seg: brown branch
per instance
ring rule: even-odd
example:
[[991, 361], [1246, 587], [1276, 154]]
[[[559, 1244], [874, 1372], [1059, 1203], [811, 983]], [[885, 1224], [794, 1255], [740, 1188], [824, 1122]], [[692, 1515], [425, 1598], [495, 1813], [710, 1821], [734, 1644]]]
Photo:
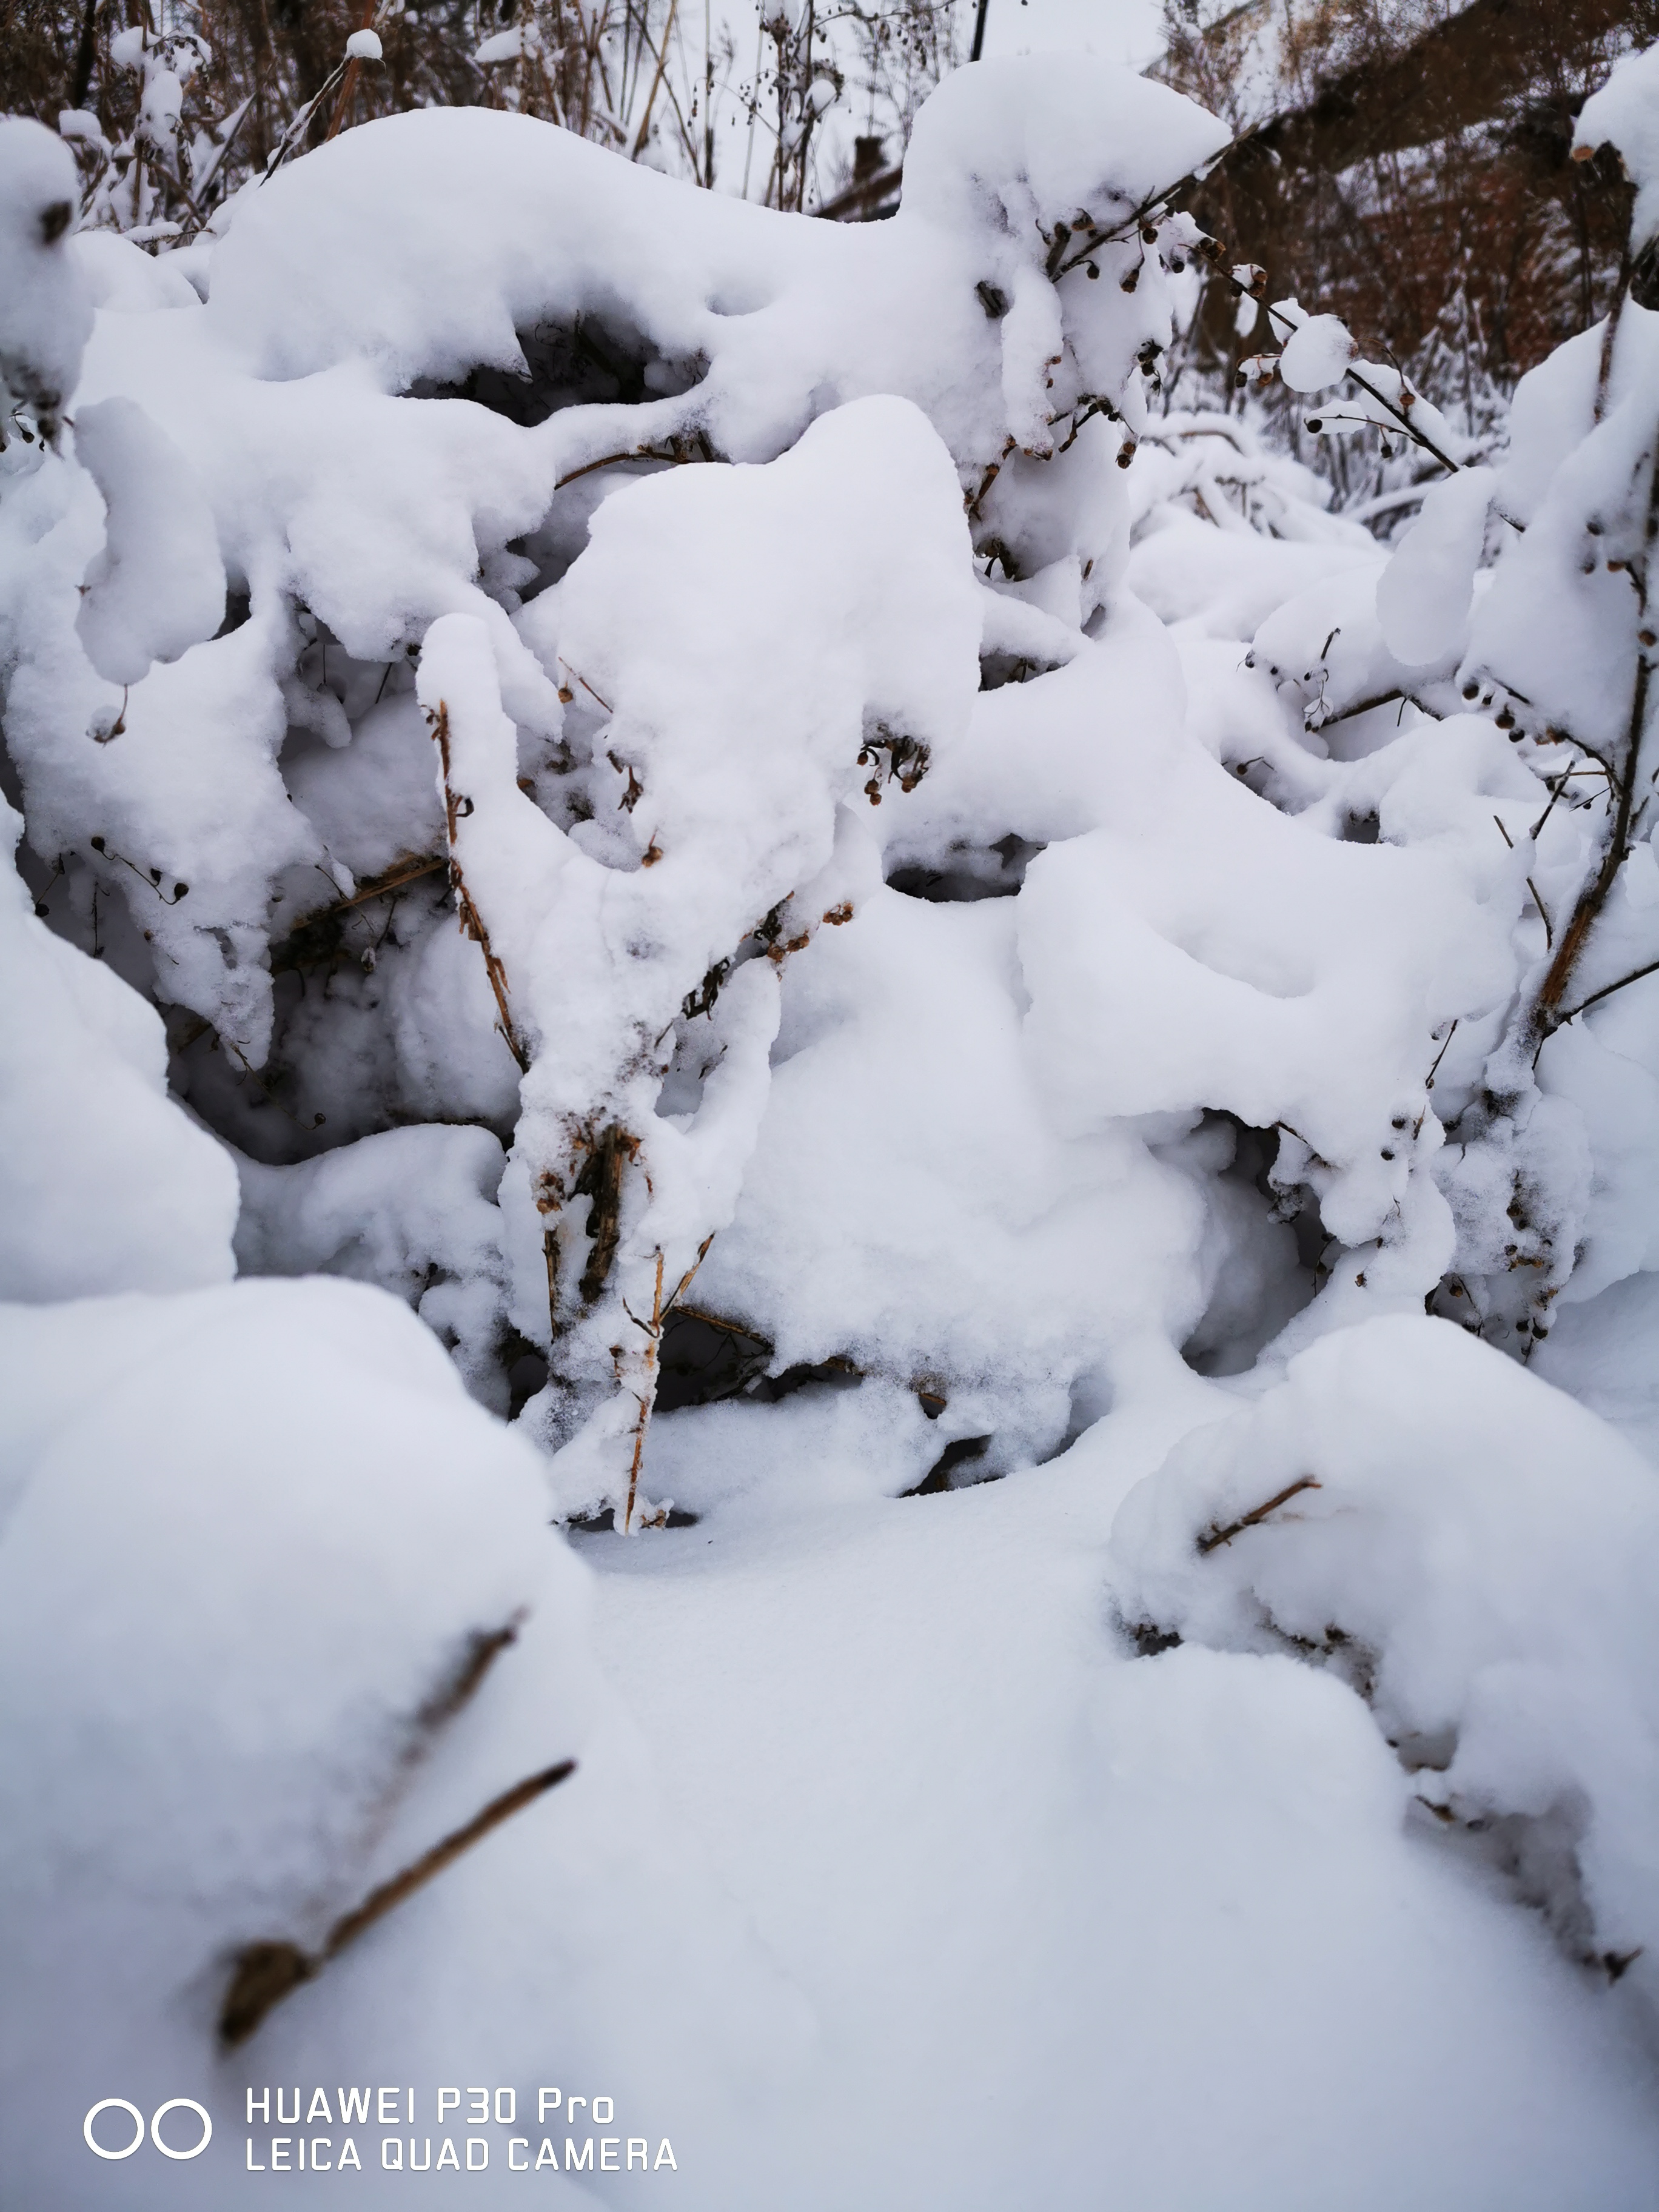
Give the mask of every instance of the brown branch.
[[646, 1324], [629, 1313], [647, 1339], [644, 1358], [643, 1391], [635, 1394], [639, 1412], [635, 1428], [629, 1482], [623, 1526], [624, 1534], [631, 1529], [645, 1441], [659, 1381], [659, 1358], [665, 1322], [696, 1276], [714, 1242], [714, 1231], [700, 1245], [695, 1260], [665, 1302], [663, 1296], [664, 1253], [659, 1247], [655, 1256], [655, 1277], [651, 1323]]
[[[1638, 586], [1638, 647], [1622, 769], [1616, 779], [1610, 776], [1616, 795], [1616, 807], [1600, 868], [1580, 892], [1572, 914], [1526, 1022], [1526, 1033], [1541, 1050], [1541, 1042], [1571, 1016], [1557, 1012], [1571, 981], [1577, 966], [1631, 848], [1636, 785], [1641, 763], [1652, 666], [1650, 651], [1640, 643], [1642, 617], [1646, 613], [1646, 574]], [[1651, 546], [1659, 534], [1659, 459], [1651, 459], [1645, 544]], [[1606, 994], [1599, 992], [1580, 1004], [1577, 1012]]]
[[619, 1238], [622, 1182], [625, 1161], [636, 1154], [639, 1142], [615, 1122], [603, 1130], [574, 1187], [573, 1194], [592, 1196], [587, 1231], [593, 1240], [579, 1286], [584, 1304], [591, 1306], [603, 1291], [615, 1260]]
[[468, 892], [455, 847], [459, 823], [472, 812], [472, 802], [455, 793], [451, 782], [451, 762], [447, 703], [441, 700], [433, 725], [433, 734], [439, 746], [449, 851], [450, 876], [461, 927], [481, 946], [489, 980], [498, 1006], [500, 1030], [522, 1073], [529, 1071], [530, 1059], [518, 1035], [511, 1015], [507, 980], [504, 967], [493, 950], [485, 925]]
[[1533, 897], [1546, 932], [1547, 951], [1552, 949], [1553, 945], [1553, 932], [1549, 915], [1534, 879], [1528, 875], [1524, 878], [1527, 886]]
[[559, 1251], [556, 1231], [550, 1227], [544, 1231], [544, 1253], [547, 1279], [550, 1330], [550, 1349], [556, 1341], [559, 1333], [557, 1281]]
[[101, 0], [86, 0], [77, 46], [70, 106], [77, 110], [84, 107], [89, 88], [95, 57], [95, 31]]
[[568, 1759], [517, 1784], [485, 1805], [477, 1814], [376, 1889], [333, 1925], [320, 1952], [311, 1955], [287, 1941], [261, 1941], [247, 1945], [239, 1955], [221, 2010], [217, 2031], [222, 2045], [232, 2048], [247, 2039], [275, 2005], [301, 1983], [314, 1978], [327, 1963], [380, 1918], [437, 1875], [499, 1826], [576, 1771], [576, 1761]]
[[398, 864], [390, 872], [359, 888], [351, 897], [344, 898], [305, 920], [313, 921], [334, 914], [348, 911], [445, 868], [447, 861], [442, 856], [422, 856], [408, 865]]
[[[361, 70], [361, 62], [353, 55], [347, 62], [336, 105], [325, 136], [325, 143], [332, 140], [340, 131], [355, 97]], [[372, 30], [376, 9], [376, 0], [365, 0], [358, 28], [362, 30]]]
[[386, 1914], [458, 1859], [497, 1826], [574, 1773], [577, 1762], [567, 1759], [517, 1784], [486, 1805], [473, 1819], [443, 1839], [417, 1860], [371, 1893], [361, 1905], [337, 1923], [328, 1939], [323, 1956], [331, 1959]]
[[1197, 1540], [1200, 1554], [1206, 1555], [1228, 1543], [1239, 1534], [1260, 1523], [1270, 1514], [1293, 1497], [1305, 1491], [1323, 1487], [1318, 1480], [1310, 1476], [1304, 1476], [1293, 1482], [1272, 1498], [1224, 1528], [1212, 1527]]
[[623, 1533], [630, 1532], [644, 1443], [655, 1393], [657, 1358], [662, 1333], [664, 1255], [659, 1246], [655, 1255], [655, 1274], [652, 1322], [647, 1330], [647, 1342], [644, 1356], [644, 1391], [637, 1395], [638, 1417], [635, 1424], [623, 1522]]
[[[1198, 168], [1182, 176], [1170, 186], [1154, 193], [1115, 225], [1106, 228], [1090, 222], [1088, 238], [1068, 261], [1058, 258], [1054, 275], [1061, 276], [1083, 264], [1104, 244], [1121, 241], [1158, 221], [1164, 220], [1172, 211], [1170, 204], [1177, 195], [1201, 182], [1233, 149], [1231, 145]], [[1071, 236], [1069, 232], [1060, 244], [1061, 254]]]
[[999, 459], [989, 465], [983, 474], [977, 489], [966, 502], [966, 511], [970, 520], [978, 520], [982, 501], [1000, 472], [1002, 465], [1016, 446], [1016, 440], [1011, 434], [1007, 439]]
[[902, 185], [903, 171], [902, 163], [860, 179], [811, 211], [816, 218], [838, 221], [863, 206], [878, 203]]
[[1599, 424], [1605, 416], [1614, 349], [1621, 321], [1624, 305], [1629, 294], [1632, 269], [1630, 240], [1627, 234], [1621, 258], [1620, 281], [1605, 322], [1600, 354], [1593, 419]]
[[1461, 1016], [1453, 1018], [1449, 1028], [1425, 1079], [1425, 1090], [1431, 1090], [1439, 1067], [1444, 1057], [1461, 1020]]
[[626, 461], [650, 459], [672, 464], [683, 464], [690, 459], [690, 455], [672, 450], [665, 452], [651, 447], [639, 447], [619, 452], [601, 457], [557, 479], [553, 488], [556, 491], [593, 471]]
[[1577, 1005], [1556, 1016], [1556, 1026], [1563, 1026], [1597, 1002], [1649, 975], [1659, 970], [1659, 960], [1655, 960], [1589, 994]]
[[417, 1727], [428, 1735], [453, 1718], [474, 1696], [500, 1653], [515, 1643], [524, 1615], [520, 1610], [498, 1630], [474, 1632], [467, 1639], [459, 1662], [451, 1675], [420, 1709], [416, 1717]]
[[[1458, 473], [1462, 465], [1452, 459], [1413, 422], [1406, 410], [1389, 400], [1350, 363], [1342, 374], [1389, 413], [1399, 432], [1423, 448], [1452, 474]], [[1299, 328], [1278, 313], [1274, 307], [1264, 303], [1268, 319], [1282, 344]], [[1246, 287], [1228, 277], [1237, 295], [1252, 296]], [[1402, 393], [1409, 388], [1401, 377]]]
[[678, 1309], [681, 1297], [695, 1278], [714, 1240], [715, 1232], [712, 1231], [699, 1246], [695, 1261], [684, 1275], [663, 1310], [663, 1318]]

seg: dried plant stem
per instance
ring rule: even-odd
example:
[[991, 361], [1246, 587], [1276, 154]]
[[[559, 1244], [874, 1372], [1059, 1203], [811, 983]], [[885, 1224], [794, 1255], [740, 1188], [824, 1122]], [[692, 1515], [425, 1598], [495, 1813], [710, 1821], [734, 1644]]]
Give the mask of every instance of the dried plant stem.
[[577, 1762], [568, 1759], [522, 1780], [489, 1802], [470, 1820], [368, 1894], [362, 1902], [336, 1922], [319, 1954], [309, 1954], [286, 1941], [254, 1942], [240, 1953], [219, 2020], [219, 2039], [227, 2047], [234, 2047], [252, 2034], [269, 2011], [295, 1986], [315, 1977], [323, 1966], [380, 1918], [446, 1869], [507, 1820], [574, 1773]]
[[1568, 1023], [1589, 1007], [1639, 980], [1659, 970], [1659, 958], [1639, 968], [1590, 994], [1576, 1006], [1562, 1012], [1557, 1017], [1558, 1026]]
[[443, 857], [425, 856], [396, 866], [384, 875], [361, 885], [351, 897], [343, 898], [320, 912], [325, 915], [349, 911], [444, 868], [447, 864]]
[[481, 946], [490, 985], [497, 1004], [501, 1032], [521, 1071], [527, 1072], [531, 1062], [512, 1019], [506, 970], [493, 950], [485, 925], [468, 892], [456, 848], [458, 824], [473, 811], [471, 802], [453, 792], [451, 774], [451, 759], [447, 703], [440, 701], [432, 730], [439, 748], [445, 804], [451, 882], [462, 930]]
[[624, 1533], [631, 1533], [643, 1448], [658, 1379], [657, 1364], [662, 1333], [662, 1298], [665, 1257], [660, 1248], [656, 1252], [653, 1310], [643, 1359], [642, 1389], [636, 1393], [638, 1410], [635, 1427], [623, 1525]]
[[[342, 128], [355, 98], [362, 64], [354, 55], [346, 64], [336, 104], [325, 136], [325, 143], [333, 139]], [[362, 30], [372, 30], [376, 11], [376, 0], [365, 0], [358, 28]]]
[[577, 1762], [568, 1759], [520, 1781], [490, 1802], [470, 1820], [369, 1894], [362, 1904], [338, 1921], [331, 1932], [322, 1956], [325, 1960], [332, 1958], [374, 1923], [446, 1869], [495, 1828], [569, 1777]]
[[1227, 1544], [1238, 1534], [1260, 1523], [1269, 1515], [1300, 1492], [1322, 1486], [1316, 1478], [1304, 1475], [1273, 1497], [1233, 1522], [1221, 1528], [1213, 1527], [1198, 1540], [1197, 1549], [1204, 1556]]
[[665, 1255], [659, 1247], [656, 1252], [653, 1309], [649, 1324], [629, 1314], [647, 1338], [643, 1358], [642, 1389], [635, 1392], [638, 1410], [634, 1430], [632, 1452], [623, 1521], [623, 1533], [631, 1533], [644, 1445], [659, 1376], [659, 1359], [666, 1321], [693, 1280], [714, 1239], [713, 1231], [698, 1248], [696, 1257], [665, 1303], [663, 1295]]
[[625, 1163], [637, 1153], [638, 1145], [618, 1123], [607, 1126], [592, 1146], [587, 1164], [574, 1186], [576, 1192], [592, 1196], [588, 1230], [592, 1241], [579, 1287], [584, 1304], [591, 1306], [600, 1296], [611, 1273], [619, 1239], [622, 1187]]
[[1643, 763], [1654, 658], [1646, 619], [1650, 601], [1650, 568], [1659, 538], [1659, 459], [1650, 459], [1644, 559], [1639, 569], [1632, 563], [1630, 574], [1636, 587], [1635, 663], [1623, 757], [1617, 774], [1609, 774], [1614, 804], [1601, 865], [1581, 890], [1546, 975], [1522, 1019], [1522, 1033], [1534, 1059], [1549, 1036], [1593, 1003], [1650, 969], [1642, 969], [1592, 994], [1570, 1010], [1561, 1011], [1579, 962], [1632, 845], [1638, 778]]
[[[556, 491], [596, 471], [629, 460], [653, 459], [672, 464], [683, 464], [692, 458], [688, 453], [671, 450], [665, 452], [652, 447], [641, 447], [624, 450], [600, 457], [558, 478], [553, 487]], [[705, 450], [702, 457], [707, 459], [712, 456]]]

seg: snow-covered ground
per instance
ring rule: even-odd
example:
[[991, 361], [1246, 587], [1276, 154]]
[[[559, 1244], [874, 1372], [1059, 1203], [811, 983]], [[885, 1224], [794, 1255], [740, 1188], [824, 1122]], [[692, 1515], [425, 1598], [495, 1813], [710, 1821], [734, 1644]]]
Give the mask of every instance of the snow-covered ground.
[[634, 1547], [611, 1536], [582, 1546], [599, 1571], [597, 1649], [646, 1731], [671, 1801], [815, 2016], [807, 2084], [778, 2098], [765, 2153], [725, 2149], [713, 2200], [833, 2206], [1073, 2207], [1140, 2199], [1178, 2208], [1648, 2205], [1659, 2157], [1650, 2078], [1631, 2029], [1479, 1872], [1459, 1864], [1412, 1812], [1412, 1788], [1350, 1692], [1286, 1659], [1179, 1648], [1149, 1661], [1124, 1656], [1102, 1618], [1104, 1553], [1115, 1504], [1157, 1452], [1151, 1424], [1125, 1415], [1018, 1481]]
[[[919, 115], [896, 219], [845, 229], [700, 193], [517, 113], [428, 110], [361, 126], [252, 185], [176, 252], [76, 228], [71, 158], [40, 125], [0, 121], [0, 675], [5, 684], [0, 1085], [0, 2055], [12, 2197], [27, 2210], [431, 2195], [796, 2209], [1638, 2207], [1659, 2199], [1659, 868], [1653, 856], [1659, 320], [1642, 287], [1522, 382], [1503, 448], [1479, 451], [1314, 303], [1267, 302], [1277, 374], [1341, 434], [1397, 439], [1422, 459], [1414, 520], [1387, 547], [1235, 413], [1166, 409], [1161, 374], [1201, 274], [1254, 294], [1169, 197], [1226, 135], [1177, 94], [1086, 57], [990, 60], [949, 78]], [[1659, 221], [1655, 53], [1623, 65], [1579, 125], [1627, 162], [1641, 246]]]

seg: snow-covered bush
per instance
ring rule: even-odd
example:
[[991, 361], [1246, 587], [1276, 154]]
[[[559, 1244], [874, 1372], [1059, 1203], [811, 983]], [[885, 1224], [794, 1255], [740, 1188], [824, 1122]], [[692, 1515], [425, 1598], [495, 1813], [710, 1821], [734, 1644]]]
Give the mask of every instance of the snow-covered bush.
[[1650, 1994], [1658, 1949], [1651, 1840], [1659, 1808], [1659, 1711], [1655, 1711], [1652, 1594], [1659, 1565], [1659, 1498], [1650, 1465], [1571, 1401], [1431, 1321], [1402, 1316], [1329, 1336], [1291, 1360], [1285, 1380], [1248, 1411], [1199, 1431], [1126, 1501], [1113, 1533], [1117, 1601], [1124, 1620], [1152, 1650], [1189, 1638], [1231, 1650], [1295, 1650], [1351, 1681], [1415, 1778], [1419, 1806], [1491, 1853], [1548, 1912], [1575, 1951], [1618, 1979], [1630, 1968]]
[[[160, 2021], [147, 2078], [206, 2081], [214, 2025], [329, 2057], [392, 2017], [410, 2064], [438, 2066], [434, 2008], [463, 2002], [503, 2081], [573, 2051], [720, 2127], [807, 2045], [773, 1960], [796, 1918], [768, 1906], [755, 1942], [689, 1841], [726, 1814], [666, 1814], [588, 1648], [586, 1576], [545, 1525], [613, 1529], [641, 1591], [694, 1518], [764, 1580], [768, 1546], [924, 1515], [1017, 1547], [1020, 1492], [1065, 1531], [1066, 1635], [1104, 1662], [1098, 1547], [1123, 1627], [1274, 1661], [1237, 1694], [1288, 1741], [1342, 1741], [1340, 1832], [1382, 1836], [1401, 1794], [1349, 1692], [1281, 1662], [1319, 1661], [1367, 1698], [1447, 1829], [1496, 1825], [1510, 1869], [1605, 1982], [1650, 1942], [1651, 1468], [1554, 1384], [1593, 1390], [1583, 1348], [1534, 1352], [1558, 1305], [1597, 1304], [1652, 1268], [1654, 1024], [1646, 942], [1655, 362], [1644, 283], [1650, 56], [1584, 110], [1641, 182], [1629, 295], [1522, 386], [1508, 457], [1489, 468], [1334, 319], [1278, 301], [1281, 380], [1324, 410], [1419, 441], [1448, 471], [1395, 551], [1234, 416], [1157, 408], [1194, 261], [1221, 254], [1175, 203], [1226, 132], [1176, 93], [1088, 62], [982, 64], [948, 79], [917, 114], [896, 218], [843, 228], [697, 191], [520, 112], [428, 109], [349, 130], [236, 196], [222, 224], [171, 258], [72, 228], [73, 161], [37, 125], [0, 123], [1, 668], [8, 795], [25, 827], [5, 923], [15, 991], [1, 1099], [14, 1506], [1, 1525], [16, 1790], [18, 1983], [46, 2028], [9, 2056], [26, 2088], [46, 2083], [94, 2009], [112, 2059]], [[506, 1789], [577, 1757], [582, 1778], [502, 1834], [497, 1891], [471, 1869], [407, 1948], [331, 1948], [352, 1905]], [[1189, 1650], [1158, 1662], [1178, 1737], [1236, 1674]], [[83, 1787], [115, 1714], [130, 1727], [118, 1786]], [[699, 1976], [729, 1992], [722, 2030], [696, 2057]], [[287, 2005], [230, 2004], [278, 1957]], [[570, 1984], [558, 2038], [538, 2025], [546, 1973]], [[86, 1632], [60, 1670], [45, 1656], [52, 1620]], [[101, 1902], [80, 1935], [60, 1926], [88, 1881]], [[489, 1954], [469, 1983], [442, 1929]]]
[[[561, 1461], [562, 1503], [631, 1516], [665, 1314], [733, 1212], [767, 1099], [782, 968], [858, 915], [899, 935], [876, 966], [911, 993], [928, 967], [1006, 1003], [1006, 916], [949, 912], [883, 887], [884, 860], [1000, 868], [1000, 842], [1027, 836], [1010, 793], [952, 799], [984, 655], [1024, 670], [1073, 661], [1108, 614], [1124, 534], [1121, 478], [1170, 322], [1167, 270], [1193, 243], [1156, 194], [1218, 150], [1218, 127], [1173, 94], [1086, 75], [1060, 100], [1035, 64], [957, 77], [919, 118], [901, 218], [862, 230], [785, 223], [674, 187], [520, 117], [438, 111], [349, 133], [240, 203], [201, 307], [104, 320], [76, 403], [100, 435], [85, 464], [46, 458], [25, 493], [42, 505], [9, 691], [9, 738], [37, 849], [64, 866], [51, 892], [173, 1016], [180, 1092], [265, 1173], [259, 1218], [285, 1212], [271, 1180], [326, 1151], [336, 1212], [362, 1143], [365, 1213], [410, 1202], [372, 1163], [392, 1123], [481, 1120], [509, 1144], [491, 1254], [468, 1231], [466, 1364], [492, 1403], [540, 1351], [550, 1373], [524, 1417]], [[1019, 1352], [966, 1279], [870, 1298], [842, 1256], [741, 1228], [713, 1257], [699, 1292], [761, 1333], [787, 1367], [841, 1357], [902, 1387], [926, 1373], [954, 1403], [945, 1431], [997, 1432], [999, 1461], [1060, 1441], [1092, 1338], [1080, 1315], [1057, 1362], [1051, 1314], [1028, 1311]], [[1200, 1202], [1190, 1176], [1148, 1162], [1176, 1264], [1169, 1327], [1183, 1338], [1206, 1304]], [[431, 1234], [365, 1222], [343, 1264], [416, 1296], [410, 1254], [447, 1273]], [[1122, 1171], [1060, 1149], [996, 1228], [1017, 1249], [1060, 1193]], [[123, 511], [173, 468], [167, 540], [142, 568], [123, 559]], [[911, 1221], [913, 1266], [929, 1269], [959, 1190], [946, 1183]], [[232, 615], [184, 653], [198, 586], [222, 558]], [[848, 1161], [811, 1178], [832, 1223], [871, 1173]], [[996, 1151], [1012, 1165], [1029, 1108], [1012, 1096]], [[71, 621], [103, 492], [107, 542]], [[931, 1099], [907, 1116], [924, 1146]], [[515, 198], [507, 232], [484, 212]]]

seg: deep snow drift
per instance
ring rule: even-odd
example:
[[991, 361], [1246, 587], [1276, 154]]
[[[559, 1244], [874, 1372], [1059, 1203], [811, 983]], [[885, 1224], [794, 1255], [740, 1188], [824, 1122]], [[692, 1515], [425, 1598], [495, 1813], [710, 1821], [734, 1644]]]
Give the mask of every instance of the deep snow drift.
[[[1650, 2205], [1659, 2174], [1659, 880], [1650, 684], [1659, 319], [1635, 298], [1534, 372], [1506, 449], [1462, 443], [1327, 317], [1271, 311], [1296, 391], [1358, 392], [1338, 430], [1416, 421], [1448, 471], [1394, 549], [1265, 449], [1243, 416], [1165, 411], [1159, 366], [1214, 251], [1167, 196], [1223, 150], [1215, 120], [1163, 88], [1092, 64], [984, 64], [947, 80], [919, 117], [890, 222], [842, 228], [701, 195], [546, 125], [483, 110], [418, 112], [351, 131], [234, 199], [210, 236], [155, 258], [52, 212], [76, 190], [69, 154], [34, 125], [0, 122], [0, 673], [16, 873], [0, 908], [3, 2045], [17, 2203], [433, 2192], [739, 2207]], [[94, 2164], [81, 2118], [98, 2099], [195, 2097], [216, 2135], [201, 2159]], [[399, 2084], [419, 2099], [299, 2178], [245, 2094], [327, 2083], [308, 2136], [343, 2147], [343, 2083]], [[526, 1779], [577, 1762], [358, 1933], [354, 1909]], [[1626, 65], [1582, 126], [1644, 183], [1653, 57]], [[565, 2172], [607, 2097], [657, 2163]], [[300, 1963], [268, 2007], [233, 2021], [259, 1958]], [[504, 2099], [471, 2129], [439, 2086]]]

